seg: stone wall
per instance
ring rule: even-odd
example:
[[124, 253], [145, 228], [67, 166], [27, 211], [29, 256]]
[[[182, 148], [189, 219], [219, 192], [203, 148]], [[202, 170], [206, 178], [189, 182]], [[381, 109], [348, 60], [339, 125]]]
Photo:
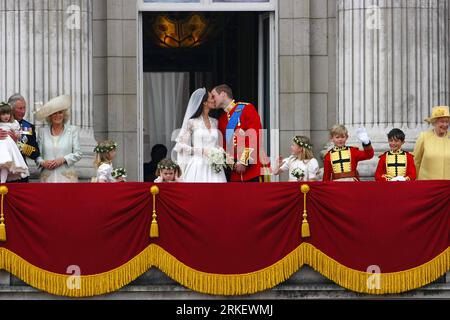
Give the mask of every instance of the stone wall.
[[[0, 100], [7, 100], [9, 96], [15, 93], [20, 93], [27, 100], [27, 112], [26, 119], [34, 123], [34, 111], [51, 99], [59, 95], [66, 94], [71, 96], [72, 100], [70, 124], [76, 125], [80, 130], [80, 146], [84, 156], [76, 165], [78, 173], [82, 179], [91, 177], [93, 173], [92, 161], [93, 157], [93, 149], [95, 145], [93, 127], [92, 92], [92, 0], [54, 0], [50, 1], [40, 0], [0, 1]], [[37, 128], [44, 123], [36, 123]]]
[[[432, 106], [449, 104], [449, 4], [447, 0], [414, 1], [404, 0], [337, 0], [337, 18], [338, 70], [336, 79], [338, 84], [337, 115], [338, 121], [349, 129], [350, 143], [361, 144], [353, 135], [357, 127], [366, 127], [377, 155], [389, 149], [386, 135], [393, 127], [402, 129], [406, 136], [405, 150], [411, 151], [420, 132], [430, 127], [423, 120], [430, 115]], [[372, 178], [379, 158], [375, 156], [372, 160], [363, 162], [359, 167], [360, 174]]]
[[136, 58], [137, 44], [137, 16], [136, 1], [108, 0], [95, 0], [94, 5], [93, 16], [94, 31], [93, 60], [94, 80], [93, 84], [94, 98], [95, 137], [98, 141], [107, 138], [114, 139], [119, 145], [115, 165], [127, 168], [129, 181], [138, 181], [138, 170], [137, 155], [138, 150], [137, 139], [137, 62]]
[[291, 138], [295, 135], [305, 135], [310, 137], [314, 146], [314, 153], [321, 163], [320, 152], [328, 140], [328, 128], [336, 122], [336, 40], [335, 35], [336, 27], [336, 0], [287, 0], [279, 2], [279, 53], [280, 97], [280, 155], [286, 158], [290, 153]]

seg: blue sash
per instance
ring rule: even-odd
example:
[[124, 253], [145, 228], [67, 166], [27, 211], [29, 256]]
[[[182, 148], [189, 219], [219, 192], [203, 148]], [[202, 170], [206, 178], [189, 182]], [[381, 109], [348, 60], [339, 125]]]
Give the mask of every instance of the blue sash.
[[32, 127], [31, 123], [27, 122], [26, 120], [22, 120], [20, 123], [21, 129], [20, 127], [21, 135], [32, 135], [33, 133]]
[[243, 109], [245, 108], [245, 104], [238, 104], [226, 127], [226, 141], [227, 145], [229, 145], [234, 134], [235, 129], [239, 121], [242, 114]]

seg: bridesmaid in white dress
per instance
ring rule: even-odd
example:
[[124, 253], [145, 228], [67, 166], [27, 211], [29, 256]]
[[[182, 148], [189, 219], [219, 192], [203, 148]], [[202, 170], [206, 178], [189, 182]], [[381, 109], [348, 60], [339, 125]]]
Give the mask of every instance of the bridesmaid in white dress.
[[309, 138], [305, 136], [294, 136], [292, 142], [291, 148], [292, 154], [287, 159], [278, 158], [277, 166], [272, 173], [277, 176], [280, 172], [289, 171], [289, 181], [314, 181], [318, 180], [319, 165], [313, 154], [312, 145]]
[[218, 120], [209, 116], [210, 111], [215, 109], [214, 102], [211, 93], [204, 88], [199, 88], [191, 96], [186, 112], [181, 130], [178, 136], [172, 155], [173, 159], [177, 161], [181, 168], [183, 181], [186, 182], [227, 182], [224, 170], [216, 172], [208, 162], [208, 154], [212, 149], [220, 147], [219, 142], [221, 138], [218, 128]]
[[115, 141], [111, 140], [106, 140], [101, 142], [100, 142], [94, 150], [96, 154], [95, 156], [94, 163], [97, 173], [96, 177], [91, 180], [93, 182], [103, 183], [118, 182], [125, 182], [125, 176], [118, 177], [114, 177], [114, 171], [112, 162], [116, 156], [116, 150], [118, 145]]

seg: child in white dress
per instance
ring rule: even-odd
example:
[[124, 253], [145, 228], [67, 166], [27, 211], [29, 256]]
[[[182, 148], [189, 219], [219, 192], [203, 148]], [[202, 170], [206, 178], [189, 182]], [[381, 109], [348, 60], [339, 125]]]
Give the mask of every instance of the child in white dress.
[[169, 159], [163, 159], [158, 163], [157, 168], [156, 174], [157, 178], [153, 181], [158, 183], [163, 182], [182, 182], [181, 173], [182, 175], [181, 169], [177, 163]]
[[273, 174], [278, 174], [287, 171], [289, 172], [289, 181], [314, 181], [318, 179], [319, 165], [313, 154], [312, 145], [309, 138], [305, 136], [294, 136], [291, 147], [292, 155], [283, 160], [280, 156], [278, 160], [277, 167], [274, 169]]
[[[15, 180], [24, 178], [29, 176], [29, 172], [28, 167], [17, 145], [9, 135], [4, 139], [0, 141], [0, 182], [4, 183], [8, 180]], [[12, 131], [18, 140], [20, 137], [20, 124], [13, 118], [11, 108], [9, 104], [2, 102], [0, 105], [0, 128], [6, 131]]]
[[94, 182], [102, 183], [109, 182], [125, 182], [125, 176], [120, 176], [116, 177], [114, 173], [112, 162], [116, 155], [117, 143], [111, 140], [105, 140], [107, 141], [100, 142], [94, 150], [96, 154], [94, 164], [97, 170], [97, 176], [91, 180]]

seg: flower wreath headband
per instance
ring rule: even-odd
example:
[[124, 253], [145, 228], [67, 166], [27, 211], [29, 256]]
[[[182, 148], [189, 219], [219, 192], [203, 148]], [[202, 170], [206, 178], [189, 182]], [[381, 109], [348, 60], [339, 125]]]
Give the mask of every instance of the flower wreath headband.
[[312, 144], [309, 144], [305, 142], [301, 141], [295, 136], [293, 139], [294, 142], [301, 147], [311, 150], [312, 148]]
[[94, 148], [94, 152], [99, 153], [106, 153], [116, 149], [118, 146], [119, 145], [115, 142], [112, 142], [112, 143], [102, 146], [97, 146]]
[[161, 170], [165, 169], [166, 170], [176, 170], [178, 169], [178, 165], [175, 163], [173, 163], [169, 165], [159, 164], [157, 165], [157, 169]]

